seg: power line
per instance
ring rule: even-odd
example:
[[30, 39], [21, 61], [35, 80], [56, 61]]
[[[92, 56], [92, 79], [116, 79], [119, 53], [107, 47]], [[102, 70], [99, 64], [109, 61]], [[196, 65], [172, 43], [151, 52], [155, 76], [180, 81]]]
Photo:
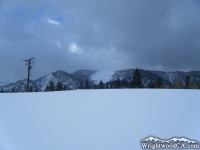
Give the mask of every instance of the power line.
[[0, 55], [0, 57], [10, 59], [14, 59], [23, 60], [25, 58], [23, 57], [15, 57], [11, 56], [13, 57], [9, 56], [6, 56]]
[[10, 83], [8, 82], [0, 82], [1, 83]]
[[37, 63], [39, 61], [40, 65], [42, 65], [42, 66], [51, 70], [55, 68], [50, 67], [50, 65], [45, 63], [46, 62], [44, 62], [40, 60], [37, 60]]
[[[21, 61], [21, 62], [24, 61], [22, 59], [11, 59], [10, 58], [8, 59], [8, 58], [0, 58], [0, 59], [7, 60], [7, 61]], [[10, 59], [10, 60], [9, 60]]]
[[17, 70], [21, 71], [25, 71], [27, 70], [19, 69], [7, 68], [0, 68], [0, 69], [9, 70]]

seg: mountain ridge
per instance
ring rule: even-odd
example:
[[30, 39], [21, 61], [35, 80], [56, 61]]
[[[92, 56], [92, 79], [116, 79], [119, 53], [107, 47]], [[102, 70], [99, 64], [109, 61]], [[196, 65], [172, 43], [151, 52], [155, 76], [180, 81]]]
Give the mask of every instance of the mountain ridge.
[[[30, 80], [30, 86], [31, 86], [39, 91], [45, 91], [46, 86], [49, 85], [50, 81], [54, 81], [53, 82], [55, 86], [58, 82], [58, 81], [62, 82], [63, 85], [66, 85], [67, 89], [70, 90], [77, 89], [81, 82], [85, 83], [86, 79], [88, 79], [90, 85], [93, 86], [99, 82], [101, 79], [104, 83], [107, 82], [114, 81], [118, 79], [119, 78], [120, 80], [124, 80], [130, 83], [133, 77], [135, 70], [136, 69], [128, 69], [116, 71], [91, 70], [81, 69], [83, 70], [78, 70], [74, 72], [68, 73], [66, 71], [60, 70], [55, 71], [51, 73], [46, 74], [35, 80]], [[197, 85], [200, 85], [200, 71], [191, 71], [187, 72], [179, 71], [170, 72], [158, 71], [147, 70], [139, 69], [140, 74], [142, 82], [142, 83], [146, 88], [150, 82], [151, 81], [156, 81], [156, 79], [161, 78], [165, 86], [165, 87], [169, 87], [170, 85], [175, 83], [176, 78], [179, 76], [182, 83], [185, 84], [185, 80], [187, 75], [192, 75], [194, 76], [194, 80]], [[0, 87], [3, 91], [7, 91], [8, 92], [14, 89], [19, 92], [25, 91], [26, 78], [25, 79], [17, 81], [18, 82], [8, 84]]]

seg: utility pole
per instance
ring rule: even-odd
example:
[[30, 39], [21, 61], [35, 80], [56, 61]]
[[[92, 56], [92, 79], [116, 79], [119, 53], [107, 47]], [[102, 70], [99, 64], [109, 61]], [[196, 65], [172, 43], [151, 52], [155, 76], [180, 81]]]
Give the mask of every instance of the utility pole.
[[31, 60], [34, 60], [36, 58], [30, 58], [23, 61], [28, 62], [24, 65], [28, 65], [28, 74], [26, 88], [26, 92], [29, 92], [29, 88], [30, 76], [30, 70], [33, 69], [33, 66], [30, 65], [36, 62]]

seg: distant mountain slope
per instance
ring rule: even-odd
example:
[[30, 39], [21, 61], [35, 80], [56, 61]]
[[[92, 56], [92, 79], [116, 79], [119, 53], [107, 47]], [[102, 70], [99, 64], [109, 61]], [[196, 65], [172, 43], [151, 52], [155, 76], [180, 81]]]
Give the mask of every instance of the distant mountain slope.
[[[114, 75], [113, 76], [113, 80], [117, 80], [118, 77], [121, 80], [125, 80], [129, 82], [132, 81], [135, 70], [136, 69], [128, 69], [126, 70], [116, 71]], [[160, 76], [156, 74], [155, 74], [152, 72], [140, 69], [139, 70], [142, 82], [143, 85], [146, 86], [147, 86], [150, 81], [153, 80], [151, 81], [156, 81], [157, 78], [160, 77]], [[164, 78], [161, 77], [163, 79], [164, 83], [169, 84], [169, 81], [164, 79]]]
[[70, 73], [70, 75], [76, 79], [76, 80], [80, 82], [85, 83], [86, 79], [88, 79], [90, 84], [94, 85], [93, 84], [95, 83], [91, 80], [90, 81], [90, 77], [98, 71], [96, 70], [78, 70], [78, 71]]
[[178, 77], [176, 76], [179, 76], [182, 82], [185, 83], [186, 76], [189, 75], [193, 75], [194, 77], [195, 82], [199, 84], [200, 80], [200, 71], [195, 71], [185, 72], [181, 71], [169, 72], [153, 71], [148, 71], [151, 72], [156, 75], [167, 81], [171, 83], [174, 83], [176, 78]]
[[[85, 84], [86, 79], [88, 79], [91, 86], [95, 85], [93, 84], [98, 84], [101, 79], [104, 83], [111, 81], [109, 80], [114, 81], [118, 79], [118, 78], [121, 80], [125, 80], [129, 82], [132, 81], [133, 76], [135, 71], [135, 69], [125, 69], [127, 70], [122, 70], [114, 72], [110, 71], [85, 70], [79, 70], [75, 72], [69, 73], [66, 72], [61, 70], [56, 71], [45, 75], [36, 80], [32, 80], [30, 81], [30, 85], [33, 89], [33, 90], [37, 89], [39, 91], [43, 91], [45, 90], [47, 85], [49, 85], [50, 81], [53, 81], [55, 86], [58, 82], [58, 81], [62, 82], [63, 86], [66, 85], [67, 89], [77, 89], [81, 82]], [[157, 71], [145, 70], [139, 69], [140, 74], [143, 85], [146, 87], [150, 81], [155, 81], [159, 78], [161, 78], [167, 88], [169, 85], [174, 84], [177, 77], [179, 76], [183, 84], [185, 84], [185, 80], [187, 75], [193, 75], [195, 83], [200, 86], [200, 71], [180, 72], [182, 71], [168, 72]], [[3, 86], [0, 87], [0, 89], [4, 89], [3, 90], [8, 92], [12, 90], [20, 92], [25, 91], [26, 78], [15, 83], [14, 83]]]
[[33, 86], [34, 88], [38, 88], [40, 92], [41, 91], [44, 91], [47, 85], [49, 85], [50, 81], [53, 81], [55, 86], [58, 82], [58, 81], [62, 82], [63, 85], [67, 85], [65, 86], [69, 89], [76, 89], [78, 86], [80, 82], [71, 75], [67, 73], [64, 71], [58, 70], [60, 71], [56, 71], [52, 73], [46, 75], [34, 81], [33, 82]]
[[89, 77], [98, 71], [96, 70], [78, 70], [78, 71], [70, 73], [70, 74], [74, 75], [78, 75], [82, 76]]
[[12, 89], [16, 91], [21, 91], [19, 92], [24, 91], [26, 80], [25, 78], [24, 80], [20, 80], [15, 83], [11, 83], [3, 86], [0, 86], [0, 90], [2, 87], [3, 91], [10, 92], [12, 91]]
[[95, 73], [91, 76], [90, 75], [90, 80], [92, 80], [95, 84], [99, 84], [100, 80], [103, 80], [101, 81], [105, 83], [108, 82], [112, 79], [112, 77], [115, 72], [111, 71], [98, 71]]
[[[49, 85], [50, 81], [53, 81], [55, 86], [58, 82], [58, 81], [62, 82], [63, 86], [66, 85], [67, 89], [76, 89], [80, 83], [80, 81], [75, 78], [71, 75], [65, 72], [66, 71], [61, 71], [59, 70], [45, 75], [36, 80], [32, 80], [30, 81], [30, 85], [33, 89], [33, 90], [37, 89], [39, 91], [43, 91], [45, 90], [47, 85]], [[3, 86], [2, 87], [4, 91], [8, 91], [7, 92], [12, 90], [13, 87], [15, 89], [13, 90], [20, 92], [25, 91], [25, 87], [26, 81], [24, 78], [24, 80], [16, 81], [18, 82], [14, 83]]]

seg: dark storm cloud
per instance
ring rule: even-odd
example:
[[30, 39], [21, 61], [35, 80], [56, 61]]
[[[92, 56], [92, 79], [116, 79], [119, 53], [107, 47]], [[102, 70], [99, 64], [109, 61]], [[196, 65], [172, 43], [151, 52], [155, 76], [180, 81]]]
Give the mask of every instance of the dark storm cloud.
[[[118, 1], [116, 2], [110, 1], [106, 3], [102, 1], [91, 6], [86, 12], [88, 17], [83, 24], [88, 24], [84, 33], [83, 31], [79, 43], [89, 47], [92, 45], [96, 47], [111, 44], [116, 47], [118, 51], [127, 55], [127, 59], [129, 58], [134, 67], [138, 66], [144, 68], [155, 68], [160, 65], [159, 69], [168, 70], [185, 70], [198, 69], [199, 59], [198, 60], [199, 52], [199, 46], [200, 32], [199, 27], [200, 23], [199, 8], [193, 1], [127, 1]], [[96, 31], [94, 27], [98, 28]]]
[[[0, 52], [2, 56], [19, 57], [27, 58], [32, 56], [37, 58], [34, 72], [36, 78], [46, 73], [60, 69], [70, 72], [80, 69], [91, 69], [114, 70], [132, 68], [138, 67], [144, 69], [157, 69], [166, 71], [181, 70], [199, 70], [200, 59], [198, 57], [200, 53], [200, 5], [199, 1], [171, 0], [160, 1], [156, 0], [147, 1], [135, 0], [108, 0], [110, 1], [98, 0], [93, 1], [89, 0], [81, 1], [80, 0], [66, 1], [62, 0], [58, 1], [30, 1], [21, 0], [17, 1], [0, 1], [0, 15], [1, 19], [0, 28]], [[19, 68], [22, 64], [16, 64], [9, 67]], [[7, 65], [8, 63], [2, 62], [0, 67]]]

